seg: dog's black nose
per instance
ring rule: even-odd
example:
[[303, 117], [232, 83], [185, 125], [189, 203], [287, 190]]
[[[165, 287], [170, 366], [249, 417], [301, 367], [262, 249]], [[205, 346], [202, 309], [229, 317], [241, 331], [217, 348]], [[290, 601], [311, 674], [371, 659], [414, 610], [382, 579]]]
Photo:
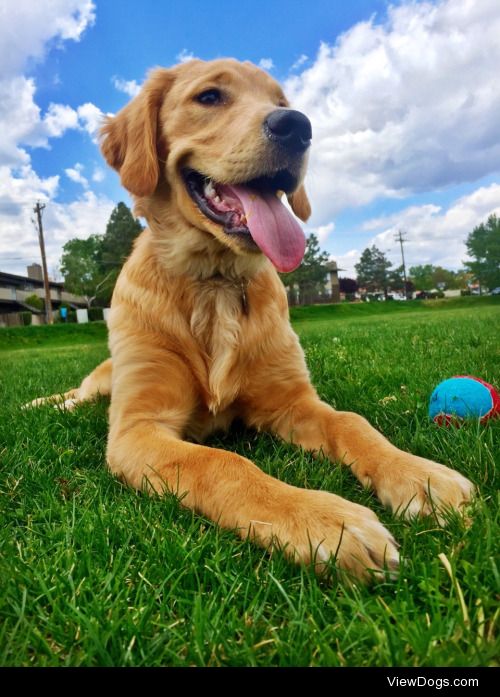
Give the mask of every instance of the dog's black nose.
[[274, 111], [269, 114], [264, 121], [263, 127], [266, 135], [269, 139], [278, 143], [289, 151], [297, 153], [304, 152], [309, 146], [311, 141], [312, 135], [311, 123], [305, 115], [298, 111], [289, 109], [282, 108]]

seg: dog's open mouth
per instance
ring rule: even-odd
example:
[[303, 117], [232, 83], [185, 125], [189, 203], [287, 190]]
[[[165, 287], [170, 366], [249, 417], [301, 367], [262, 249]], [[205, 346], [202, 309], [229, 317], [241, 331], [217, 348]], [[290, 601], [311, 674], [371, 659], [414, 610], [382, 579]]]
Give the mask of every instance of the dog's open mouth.
[[247, 246], [256, 246], [266, 255], [280, 272], [289, 272], [296, 268], [302, 260], [305, 249], [305, 236], [300, 226], [292, 214], [283, 204], [278, 196], [278, 191], [292, 191], [296, 183], [290, 172], [282, 171], [271, 177], [263, 176], [246, 183], [233, 185], [216, 183], [213, 179], [191, 169], [184, 169], [183, 174], [189, 194], [204, 215], [221, 226], [226, 234], [235, 235], [244, 240]]

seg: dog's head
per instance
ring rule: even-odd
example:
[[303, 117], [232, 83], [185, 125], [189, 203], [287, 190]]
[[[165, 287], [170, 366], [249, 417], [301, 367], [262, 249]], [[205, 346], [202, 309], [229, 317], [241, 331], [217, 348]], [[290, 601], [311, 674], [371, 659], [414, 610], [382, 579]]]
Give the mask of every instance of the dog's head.
[[137, 199], [163, 195], [167, 183], [168, 194], [179, 208], [181, 215], [196, 227], [211, 234], [223, 245], [237, 254], [264, 252], [279, 271], [290, 271], [300, 263], [305, 249], [305, 238], [297, 221], [281, 202], [280, 197], [285, 193], [295, 214], [304, 221], [310, 216], [310, 206], [302, 183], [311, 139], [311, 124], [305, 115], [290, 108], [279, 84], [266, 73], [251, 64], [224, 59], [208, 62], [194, 60], [171, 69], [156, 69], [151, 72], [139, 95], [114, 117], [108, 119], [102, 130], [102, 151], [109, 164], [119, 171], [122, 183]]

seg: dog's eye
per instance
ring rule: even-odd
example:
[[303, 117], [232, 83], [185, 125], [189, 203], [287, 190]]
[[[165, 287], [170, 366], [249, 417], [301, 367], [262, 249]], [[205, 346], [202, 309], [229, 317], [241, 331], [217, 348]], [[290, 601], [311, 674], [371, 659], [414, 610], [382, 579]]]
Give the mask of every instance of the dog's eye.
[[223, 94], [219, 89], [214, 88], [203, 91], [199, 94], [194, 99], [201, 104], [208, 106], [212, 106], [220, 104], [223, 102]]

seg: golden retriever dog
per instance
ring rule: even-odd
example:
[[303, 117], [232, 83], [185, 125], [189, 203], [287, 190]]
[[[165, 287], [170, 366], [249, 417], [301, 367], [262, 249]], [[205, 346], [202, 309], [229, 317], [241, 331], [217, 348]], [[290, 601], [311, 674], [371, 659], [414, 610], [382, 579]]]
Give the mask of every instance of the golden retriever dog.
[[[227, 429], [237, 417], [251, 428], [267, 432], [346, 466], [393, 511], [410, 517], [461, 506], [471, 498], [473, 485], [455, 470], [396, 449], [359, 414], [337, 411], [320, 400], [310, 380], [303, 352], [290, 324], [286, 293], [277, 273], [291, 271], [302, 262], [306, 238], [295, 216], [305, 221], [311, 212], [303, 183], [312, 133], [308, 117], [290, 107], [277, 81], [251, 64], [225, 59], [206, 62], [195, 60], [170, 68], [152, 70], [139, 95], [115, 116], [107, 119], [102, 131], [102, 152], [134, 199], [136, 215], [144, 216], [150, 226], [139, 236], [115, 286], [109, 321], [110, 357], [82, 382], [82, 386], [59, 397], [72, 406], [100, 395], [111, 395], [107, 461], [112, 472], [134, 488], [180, 496], [182, 504], [266, 548], [277, 547], [296, 562], [312, 563], [320, 572], [332, 557], [340, 568], [362, 579], [397, 568], [397, 543], [372, 511], [329, 492], [301, 489], [269, 476], [243, 456], [201, 444], [213, 430]], [[294, 216], [282, 202], [286, 195]]]

